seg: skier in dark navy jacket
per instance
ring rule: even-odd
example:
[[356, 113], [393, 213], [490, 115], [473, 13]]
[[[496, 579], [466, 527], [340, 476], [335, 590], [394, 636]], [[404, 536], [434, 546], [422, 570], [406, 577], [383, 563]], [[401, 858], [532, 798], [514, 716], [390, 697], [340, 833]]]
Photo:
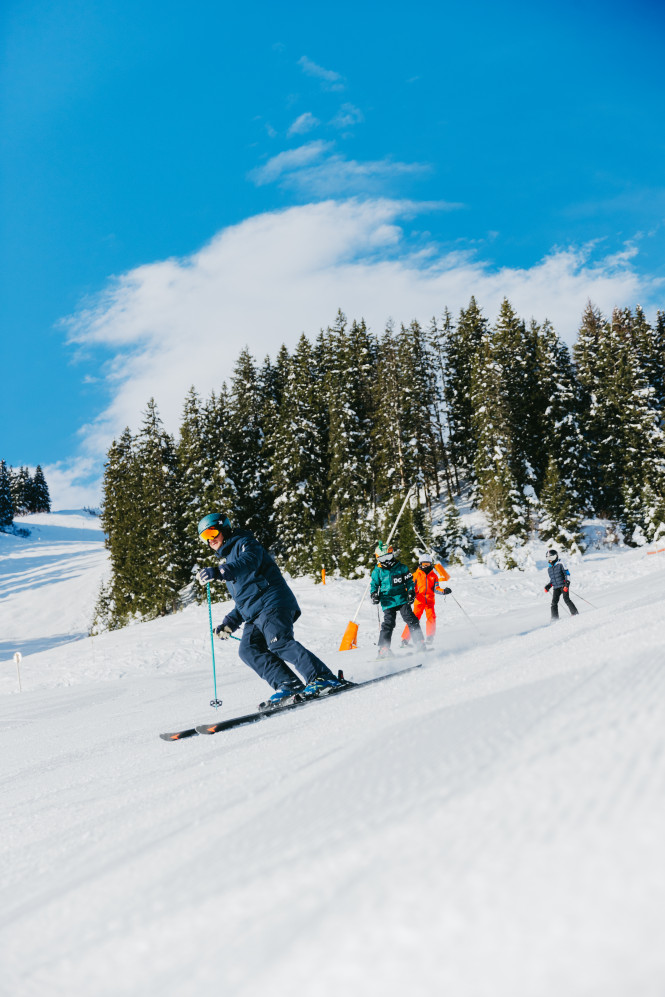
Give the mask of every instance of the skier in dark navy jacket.
[[[269, 683], [275, 692], [265, 706], [283, 705], [298, 694], [315, 695], [340, 684], [328, 666], [295, 639], [293, 627], [301, 612], [294, 595], [269, 552], [260, 544], [249, 530], [233, 529], [227, 515], [213, 512], [200, 520], [198, 528], [200, 538], [214, 551], [220, 562], [219, 566], [202, 568], [196, 576], [202, 586], [214, 580], [224, 580], [236, 605], [214, 631], [220, 638], [226, 639], [244, 623], [244, 627], [239, 649], [240, 658]], [[286, 662], [294, 666], [304, 678], [303, 683]]]
[[560, 561], [556, 550], [551, 549], [547, 551], [549, 582], [545, 587], [546, 593], [552, 589], [551, 620], [559, 620], [558, 604], [562, 594], [565, 603], [573, 616], [578, 614], [578, 610], [570, 598], [569, 593], [569, 584], [570, 574]]

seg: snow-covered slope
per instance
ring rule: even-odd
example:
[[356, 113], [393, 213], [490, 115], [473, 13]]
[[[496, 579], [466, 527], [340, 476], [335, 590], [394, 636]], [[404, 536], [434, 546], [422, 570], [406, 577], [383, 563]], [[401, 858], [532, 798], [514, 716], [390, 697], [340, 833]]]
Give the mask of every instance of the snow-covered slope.
[[[0, 535], [0, 725], [2, 828], [0, 843], [0, 993], [10, 995], [191, 995], [210, 990], [227, 995], [455, 994], [518, 997], [577, 995], [661, 995], [665, 990], [665, 957], [660, 940], [665, 888], [665, 673], [663, 666], [665, 555], [646, 556], [644, 551], [593, 554], [571, 566], [578, 599], [582, 615], [549, 627], [543, 570], [473, 577], [460, 569], [449, 582], [472, 623], [450, 598], [440, 604], [437, 649], [425, 657], [422, 671], [229, 733], [168, 744], [157, 732], [214, 718], [207, 607], [191, 607], [177, 616], [82, 640], [105, 561], [100, 539], [73, 517], [47, 517], [28, 541]], [[304, 611], [299, 636], [331, 664], [360, 679], [385, 668], [373, 661], [377, 612], [369, 605], [362, 613], [359, 651], [335, 651], [363, 584], [334, 582], [323, 587], [299, 579], [293, 583]], [[238, 659], [235, 641], [216, 647], [218, 692], [225, 716], [255, 705], [267, 689]], [[13, 650], [22, 649], [23, 694], [17, 694]]]

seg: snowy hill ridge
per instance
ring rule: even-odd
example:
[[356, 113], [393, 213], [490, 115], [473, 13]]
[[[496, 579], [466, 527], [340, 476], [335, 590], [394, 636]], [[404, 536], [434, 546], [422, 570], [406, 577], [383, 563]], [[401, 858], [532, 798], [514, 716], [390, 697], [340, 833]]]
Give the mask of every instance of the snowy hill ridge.
[[[158, 731], [214, 718], [207, 607], [191, 606], [180, 614], [91, 638], [83, 637], [106, 561], [97, 522], [89, 517], [55, 514], [31, 523], [29, 539], [0, 535], [0, 736], [4, 833], [0, 845], [0, 994], [192, 995], [205, 988], [231, 995], [350, 995], [452, 992], [457, 996], [660, 995], [665, 991], [665, 960], [659, 940], [665, 889], [665, 680], [663, 666], [665, 554], [650, 556], [643, 550], [592, 553], [570, 566], [581, 615], [550, 627], [544, 570], [483, 575], [451, 569], [451, 587], [470, 622], [450, 598], [439, 602], [437, 643], [417, 673], [229, 733], [171, 744], [158, 740]], [[360, 617], [360, 650], [340, 654], [336, 649], [363, 582], [334, 581], [324, 587], [299, 578], [293, 584], [304, 613], [296, 631], [332, 666], [360, 679], [388, 669], [375, 661], [376, 611], [367, 605]], [[217, 648], [217, 683], [226, 716], [255, 705], [266, 687], [237, 659], [237, 646]], [[12, 654], [22, 648], [23, 693], [18, 695]]]

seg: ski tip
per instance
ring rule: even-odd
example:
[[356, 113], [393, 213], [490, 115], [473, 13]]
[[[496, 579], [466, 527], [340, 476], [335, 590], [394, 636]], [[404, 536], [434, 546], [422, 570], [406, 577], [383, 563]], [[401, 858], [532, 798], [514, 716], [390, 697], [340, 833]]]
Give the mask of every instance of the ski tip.
[[196, 736], [198, 732], [194, 729], [170, 733], [162, 733], [158, 736], [165, 741], [173, 741], [190, 737]]

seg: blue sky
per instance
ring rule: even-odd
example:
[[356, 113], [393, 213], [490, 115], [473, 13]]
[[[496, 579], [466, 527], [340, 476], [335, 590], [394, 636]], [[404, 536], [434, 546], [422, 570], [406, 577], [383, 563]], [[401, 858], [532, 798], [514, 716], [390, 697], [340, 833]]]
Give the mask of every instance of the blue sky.
[[665, 7], [652, 2], [456, 3], [289, 5], [154, 2], [5, 1], [2, 15], [0, 212], [2, 216], [0, 282], [4, 336], [0, 455], [13, 465], [46, 463], [62, 503], [94, 498], [105, 445], [126, 422], [135, 428], [152, 393], [173, 430], [189, 382], [206, 392], [226, 378], [239, 347], [247, 343], [259, 356], [331, 322], [338, 306], [351, 315], [364, 314], [374, 327], [460, 308], [474, 292], [491, 319], [504, 292], [526, 317], [551, 318], [569, 343], [588, 294], [603, 307], [641, 302], [652, 313], [665, 305], [665, 84], [662, 69]]

